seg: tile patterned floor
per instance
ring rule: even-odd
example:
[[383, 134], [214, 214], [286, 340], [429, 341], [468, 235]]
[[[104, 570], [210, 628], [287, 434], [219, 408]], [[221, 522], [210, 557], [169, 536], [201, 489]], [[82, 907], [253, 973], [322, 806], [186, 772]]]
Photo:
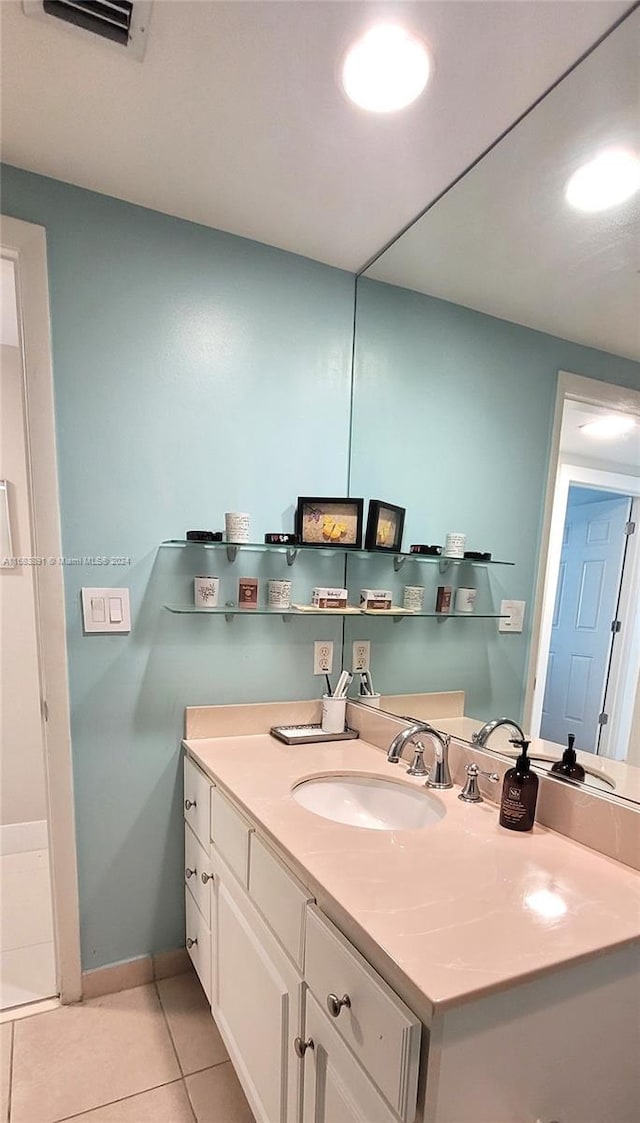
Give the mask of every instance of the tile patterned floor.
[[91, 1123], [255, 1123], [195, 974], [189, 973], [34, 1016], [0, 1026], [0, 1076], [2, 1083], [0, 1123], [59, 1123], [63, 1120]]

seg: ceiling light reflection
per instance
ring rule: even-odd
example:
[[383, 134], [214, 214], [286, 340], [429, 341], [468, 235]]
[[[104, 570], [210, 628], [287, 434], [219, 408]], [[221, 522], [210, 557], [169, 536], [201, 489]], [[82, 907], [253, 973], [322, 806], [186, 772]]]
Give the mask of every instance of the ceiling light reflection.
[[636, 421], [632, 418], [619, 415], [607, 415], [580, 426], [581, 431], [586, 435], [595, 438], [601, 439], [614, 438], [626, 434], [636, 427]]
[[604, 151], [578, 169], [570, 178], [566, 187], [566, 198], [570, 205], [579, 210], [586, 212], [597, 212], [620, 204], [629, 198], [640, 189], [640, 159], [630, 151], [618, 148], [611, 148]]
[[524, 899], [525, 906], [545, 919], [556, 919], [566, 914], [568, 907], [565, 901], [558, 893], [545, 889], [541, 889], [528, 894]]

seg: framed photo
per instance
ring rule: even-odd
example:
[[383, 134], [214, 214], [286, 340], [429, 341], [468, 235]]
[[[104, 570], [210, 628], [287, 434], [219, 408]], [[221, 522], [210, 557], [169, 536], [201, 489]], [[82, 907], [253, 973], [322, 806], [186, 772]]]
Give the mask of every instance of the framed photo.
[[365, 542], [365, 549], [387, 551], [397, 553], [401, 551], [402, 536], [406, 509], [393, 504], [378, 500], [370, 500], [368, 514]]
[[362, 549], [363, 514], [364, 502], [363, 498], [298, 497], [296, 515], [296, 534], [301, 545]]

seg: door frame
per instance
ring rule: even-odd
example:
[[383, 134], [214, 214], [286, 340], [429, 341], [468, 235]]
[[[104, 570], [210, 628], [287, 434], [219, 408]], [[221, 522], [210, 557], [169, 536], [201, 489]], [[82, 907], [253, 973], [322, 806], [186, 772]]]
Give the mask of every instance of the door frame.
[[[48, 818], [58, 992], [63, 1003], [80, 1001], [82, 994], [78, 885], [72, 763], [63, 568], [61, 564], [34, 566], [34, 583], [48, 805]], [[36, 557], [60, 559], [62, 555], [56, 446], [46, 240], [46, 230], [41, 226], [2, 216], [0, 231], [1, 254], [14, 260], [21, 337], [27, 461], [30, 484], [30, 508], [33, 550]]]
[[[564, 401], [572, 400], [605, 407], [614, 411], [634, 414], [640, 423], [640, 392], [560, 370], [558, 377], [555, 410], [535, 593], [531, 644], [525, 694], [524, 717], [525, 726], [535, 737], [539, 733], [548, 659], [548, 655], [569, 484], [573, 482], [618, 491], [635, 497], [640, 496], [640, 478], [597, 468], [573, 465], [560, 456], [560, 441]], [[640, 574], [638, 559], [638, 542], [640, 531], [632, 539], [632, 556], [627, 550], [626, 573]], [[621, 727], [613, 715], [612, 728], [608, 732], [607, 743], [612, 744]], [[633, 630], [630, 626], [625, 637], [630, 644]], [[612, 672], [621, 667], [618, 659]]]

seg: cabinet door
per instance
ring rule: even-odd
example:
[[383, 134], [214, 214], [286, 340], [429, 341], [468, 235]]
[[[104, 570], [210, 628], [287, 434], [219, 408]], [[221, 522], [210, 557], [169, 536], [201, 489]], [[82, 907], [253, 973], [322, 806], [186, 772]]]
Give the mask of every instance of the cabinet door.
[[219, 875], [219, 866], [216, 862], [216, 936], [214, 942], [214, 1013], [225, 1043], [258, 1123], [296, 1123], [299, 1119], [300, 1085], [299, 1067], [291, 1043], [300, 1030], [300, 1007], [301, 979], [246, 896], [235, 883], [231, 873]]
[[187, 949], [201, 982], [204, 992], [211, 1003], [211, 933], [189, 890], [185, 894], [186, 928], [186, 941]]
[[299, 1062], [304, 1069], [303, 1123], [394, 1123], [398, 1123], [397, 1118], [378, 1092], [309, 992], [307, 992], [304, 1040], [312, 1042], [307, 1048], [303, 1060]]

